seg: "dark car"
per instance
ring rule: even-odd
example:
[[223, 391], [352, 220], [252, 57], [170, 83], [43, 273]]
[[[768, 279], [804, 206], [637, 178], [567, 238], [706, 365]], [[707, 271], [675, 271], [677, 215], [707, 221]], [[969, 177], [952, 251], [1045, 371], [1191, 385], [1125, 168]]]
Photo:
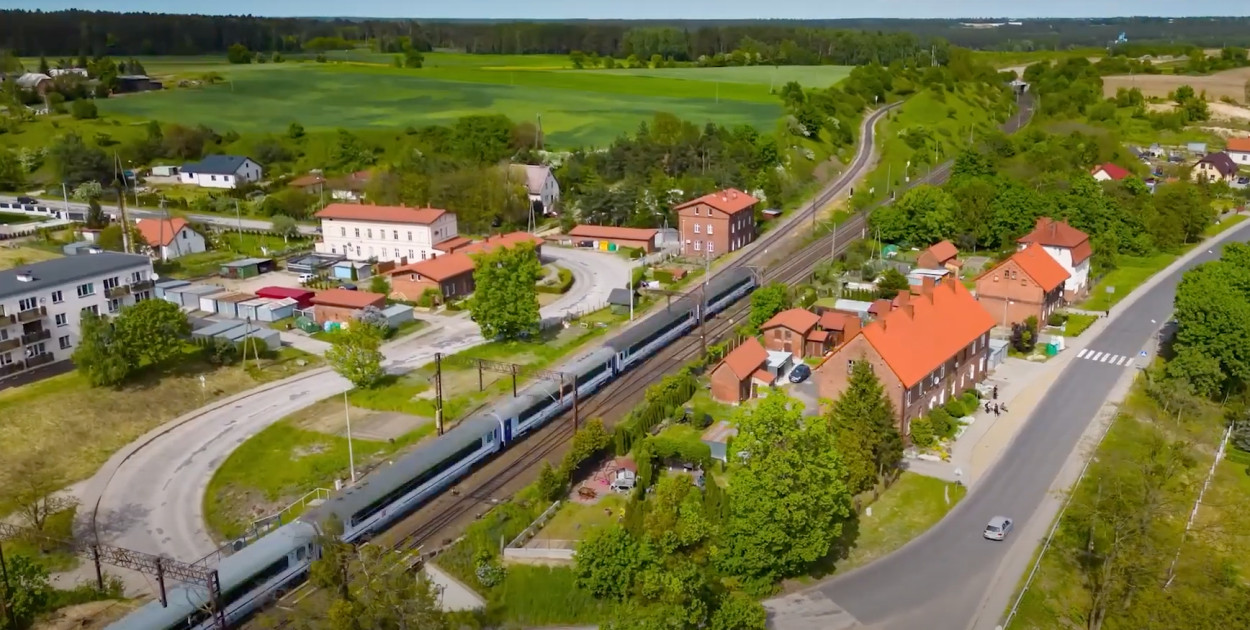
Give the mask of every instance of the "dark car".
[[16, 198], [18, 203], [24, 205], [33, 205], [38, 203], [38, 200], [28, 196], [20, 196]]
[[354, 291], [358, 290], [358, 288], [355, 284], [347, 283], [343, 283], [339, 286], [343, 289], [347, 290]]
[[798, 364], [790, 373], [788, 378], [791, 383], [800, 383], [807, 379], [812, 373], [811, 368], [806, 364]]

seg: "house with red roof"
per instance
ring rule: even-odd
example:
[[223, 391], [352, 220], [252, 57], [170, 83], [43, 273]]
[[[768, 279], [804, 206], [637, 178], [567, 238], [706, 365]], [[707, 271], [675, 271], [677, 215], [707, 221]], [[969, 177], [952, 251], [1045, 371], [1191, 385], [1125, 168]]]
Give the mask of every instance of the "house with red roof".
[[497, 235], [475, 242], [464, 239], [466, 243], [458, 246], [451, 253], [437, 254], [428, 259], [398, 266], [386, 272], [389, 278], [392, 298], [414, 302], [420, 300], [427, 290], [434, 289], [439, 293], [439, 302], [469, 296], [476, 289], [473, 274], [476, 266], [472, 255], [490, 252], [500, 248], [513, 247], [523, 243], [530, 243], [540, 255], [543, 238], [523, 232], [515, 232], [507, 234]]
[[1234, 163], [1240, 166], [1250, 166], [1250, 137], [1242, 138], [1230, 138], [1227, 142], [1225, 153], [1231, 158]]
[[1074, 302], [1088, 291], [1090, 264], [1092, 249], [1088, 235], [1064, 222], [1041, 216], [1037, 221], [1035, 229], [1018, 240], [1019, 248], [1023, 249], [1032, 244], [1039, 244], [1069, 274], [1064, 286], [1064, 299], [1068, 302]]
[[852, 369], [857, 362], [866, 361], [871, 365], [892, 403], [903, 436], [910, 433], [910, 422], [974, 386], [984, 378], [988, 368], [989, 333], [995, 324], [994, 319], [959, 281], [947, 275], [939, 279], [925, 277], [920, 293], [870, 323], [826, 358], [814, 371], [813, 377], [820, 397], [835, 400], [847, 389]]
[[950, 240], [943, 240], [924, 250], [917, 258], [917, 267], [924, 269], [945, 269], [953, 274], [958, 275], [963, 264], [958, 258], [959, 251]]
[[1119, 166], [1112, 163], [1105, 163], [1094, 167], [1091, 171], [1093, 178], [1099, 182], [1110, 181], [1119, 181], [1130, 177], [1131, 173], [1127, 170]]
[[756, 338], [750, 337], [725, 356], [710, 373], [710, 392], [713, 398], [719, 401], [732, 404], [737, 404], [756, 396], [760, 386], [769, 387], [774, 383], [775, 377], [767, 368], [768, 352]]
[[582, 224], [574, 227], [568, 232], [564, 240], [573, 246], [588, 247], [607, 251], [611, 247], [640, 249], [647, 253], [653, 252], [657, 247], [657, 237], [660, 230], [652, 228], [636, 228]]
[[678, 216], [682, 256], [693, 258], [712, 258], [741, 249], [754, 240], [756, 228], [754, 210], [759, 200], [748, 194], [733, 188], [711, 193], [679, 205], [674, 208]]
[[443, 209], [332, 203], [314, 215], [321, 220], [321, 240], [314, 248], [318, 253], [342, 256], [353, 261], [393, 261], [406, 262], [431, 258], [440, 251], [440, 243], [458, 238], [456, 215]]
[[179, 217], [168, 219], [159, 219], [143, 218], [136, 221], [136, 227], [150, 251], [151, 257], [166, 261], [190, 254], [203, 252], [207, 250], [204, 236], [192, 229], [186, 220]]
[[1012, 324], [1021, 323], [1031, 316], [1044, 326], [1048, 316], [1064, 305], [1064, 285], [1069, 276], [1068, 272], [1037, 243], [1031, 243], [999, 264], [982, 273], [976, 280], [977, 298], [1000, 326], [1008, 327]]
[[763, 337], [763, 344], [766, 350], [789, 353], [798, 361], [810, 356], [822, 356], [827, 350], [828, 335], [817, 328], [821, 317], [807, 309], [793, 308], [779, 312], [759, 327]]

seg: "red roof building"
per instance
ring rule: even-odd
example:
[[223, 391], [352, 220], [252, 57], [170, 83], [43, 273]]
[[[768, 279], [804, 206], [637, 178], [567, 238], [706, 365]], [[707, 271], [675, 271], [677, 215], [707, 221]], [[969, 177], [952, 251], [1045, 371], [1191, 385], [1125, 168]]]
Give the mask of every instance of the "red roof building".
[[1035, 317], [1040, 324], [1044, 324], [1049, 316], [1064, 305], [1064, 285], [1069, 276], [1068, 272], [1044, 250], [1041, 245], [1034, 243], [1017, 252], [1003, 262], [980, 275], [976, 280], [977, 298], [985, 309], [996, 319], [998, 325], [1006, 327], [1012, 324], [1021, 323], [1030, 317]]
[[523, 232], [515, 232], [489, 237], [481, 241], [455, 245], [453, 252], [425, 260], [400, 266], [387, 272], [390, 277], [392, 296], [405, 301], [418, 301], [429, 289], [438, 292], [440, 302], [466, 296], [472, 293], [475, 287], [473, 276], [475, 265], [472, 255], [490, 252], [500, 248], [512, 247], [522, 243], [531, 243], [540, 254], [543, 242], [542, 238]]
[[754, 240], [756, 229], [754, 211], [758, 199], [744, 192], [732, 188], [702, 196], [674, 207], [679, 219], [679, 229], [683, 256], [694, 258], [711, 258], [740, 249]]
[[1068, 302], [1073, 302], [1088, 292], [1089, 275], [1092, 252], [1089, 236], [1083, 232], [1072, 227], [1064, 221], [1056, 221], [1046, 216], [1038, 219], [1034, 230], [1017, 240], [1021, 249], [1035, 243], [1040, 245], [1069, 274], [1064, 286], [1064, 299]]
[[363, 308], [370, 306], [381, 308], [385, 307], [386, 295], [376, 293], [343, 289], [330, 289], [316, 293], [312, 299], [313, 309], [315, 321], [319, 324], [327, 322], [352, 322]]
[[567, 241], [576, 246], [583, 246], [594, 247], [598, 249], [608, 249], [609, 244], [621, 247], [639, 249], [649, 253], [655, 250], [657, 246], [656, 239], [659, 232], [657, 229], [588, 225], [576, 225], [567, 234]]
[[1119, 181], [1130, 177], [1131, 173], [1127, 170], [1119, 166], [1112, 163], [1106, 163], [1094, 167], [1091, 171], [1091, 175], [1098, 181]]
[[773, 384], [774, 378], [766, 368], [768, 354], [763, 345], [755, 337], [750, 337], [727, 355], [712, 371], [710, 375], [712, 397], [722, 402], [737, 404], [756, 396], [760, 384], [766, 387]]
[[809, 341], [809, 336], [821, 331], [816, 330], [820, 317], [808, 310], [799, 308], [792, 308], [777, 313], [760, 327], [766, 350], [788, 352], [799, 360], [811, 356], [822, 356], [826, 349], [825, 345], [828, 335], [822, 333]]
[[314, 291], [300, 288], [271, 286], [259, 289], [254, 293], [259, 297], [266, 298], [279, 299], [290, 298], [296, 301], [298, 308], [303, 309], [307, 308], [312, 305], [312, 298], [316, 295]]

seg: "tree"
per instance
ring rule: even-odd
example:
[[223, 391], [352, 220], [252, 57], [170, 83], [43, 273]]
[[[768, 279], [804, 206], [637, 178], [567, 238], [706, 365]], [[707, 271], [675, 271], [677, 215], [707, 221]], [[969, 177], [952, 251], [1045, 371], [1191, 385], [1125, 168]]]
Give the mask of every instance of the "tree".
[[354, 573], [361, 577], [355, 583], [350, 599], [339, 598], [331, 604], [328, 616], [331, 630], [358, 630], [362, 629], [391, 630], [451, 630], [451, 624], [439, 605], [439, 596], [428, 578], [420, 574], [414, 574], [391, 552], [378, 545], [363, 545], [354, 549], [350, 565]]
[[352, 597], [348, 577], [348, 567], [353, 551], [352, 545], [342, 541], [343, 525], [336, 517], [329, 516], [320, 525], [317, 537], [321, 553], [320, 557], [311, 563], [309, 579], [315, 586], [336, 592], [339, 600], [348, 600]]
[[325, 357], [335, 371], [346, 378], [356, 387], [368, 388], [376, 385], [386, 376], [381, 364], [384, 358], [380, 350], [382, 335], [378, 329], [371, 325], [352, 325], [337, 335], [330, 349], [327, 350]]
[[886, 268], [877, 282], [878, 292], [878, 297], [882, 299], [893, 299], [899, 292], [909, 290], [910, 284], [906, 276], [892, 266]]
[[834, 541], [840, 536], [843, 522], [850, 516], [850, 495], [843, 480], [846, 475], [828, 422], [803, 417], [802, 404], [779, 392], [765, 397], [754, 410], [738, 411], [739, 434], [733, 444], [733, 482], [729, 489], [730, 509], [716, 557], [717, 565], [728, 574], [740, 576], [757, 585], [774, 583], [778, 578], [798, 574], [829, 553]]
[[722, 598], [719, 605], [712, 618], [711, 630], [764, 630], [767, 625], [767, 612], [761, 603], [750, 597], [740, 592], [731, 592]]
[[[569, 53], [569, 57], [574, 69], [583, 69], [586, 58], [585, 53], [579, 50], [574, 50]], [[1247, 93], [1250, 94], [1250, 87], [1247, 88]]]
[[287, 134], [289, 138], [294, 139], [302, 138], [305, 134], [305, 129], [299, 122], [293, 122], [289, 125]]
[[115, 340], [125, 348], [125, 354], [140, 364], [161, 365], [182, 355], [185, 341], [190, 336], [191, 328], [187, 315], [177, 305], [165, 300], [145, 300], [127, 308], [115, 319]]
[[[101, 248], [110, 251], [123, 252], [125, 243], [123, 239], [122, 224], [118, 223], [110, 223], [102, 229], [97, 239], [97, 245]], [[129, 236], [132, 248], [132, 251], [139, 251], [142, 240], [142, 235], [136, 227], [132, 225], [129, 230]]]
[[874, 487], [879, 476], [896, 467], [902, 458], [902, 441], [895, 424], [893, 406], [868, 361], [858, 361], [853, 365], [848, 386], [839, 398], [831, 405], [827, 420], [835, 433], [835, 444], [843, 462], [848, 490], [854, 496]]
[[752, 331], [758, 331], [761, 326], [778, 313], [791, 307], [791, 296], [787, 285], [777, 282], [772, 282], [751, 292], [750, 302], [750, 313], [747, 324]]
[[953, 236], [957, 227], [956, 218], [958, 206], [954, 198], [945, 189], [925, 184], [918, 186], [908, 191], [898, 203], [880, 207], [872, 212], [870, 218], [874, 227], [879, 230], [882, 240], [890, 242], [904, 242], [914, 245], [930, 244]]
[[384, 295], [389, 295], [391, 287], [387, 276], [381, 274], [377, 274], [371, 277], [369, 290], [374, 293], [378, 293]]
[[491, 252], [473, 256], [475, 263], [474, 279], [476, 288], [469, 304], [471, 315], [486, 339], [514, 339], [539, 333], [540, 317], [536, 283], [542, 276], [541, 262], [532, 243], [521, 243], [513, 247], [501, 248]]
[[38, 68], [38, 72], [41, 74], [48, 75], [50, 74], [50, 67], [47, 60], [45, 56], [40, 56]]
[[99, 148], [87, 145], [78, 134], [68, 133], [52, 146], [49, 156], [57, 178], [71, 186], [75, 186], [86, 181], [104, 182], [110, 180], [113, 174], [112, 164], [104, 152]]
[[25, 188], [25, 169], [17, 153], [8, 149], [0, 149], [0, 190], [19, 191]]
[[125, 381], [136, 367], [124, 352], [117, 340], [113, 323], [105, 317], [84, 310], [80, 319], [79, 341], [72, 356], [74, 364], [93, 387], [118, 386]]
[[386, 333], [389, 329], [389, 322], [386, 316], [381, 309], [375, 306], [366, 306], [360, 310], [355, 319], [361, 325], [370, 326], [376, 329], [385, 337]]
[[89, 202], [93, 200], [97, 200], [103, 195], [103, 187], [99, 181], [85, 181], [74, 188], [71, 196], [76, 200], [82, 202]]
[[292, 218], [284, 214], [271, 216], [271, 229], [276, 233], [283, 237], [284, 243], [288, 243], [289, 239], [299, 235], [299, 228], [297, 222]]
[[420, 51], [413, 48], [409, 48], [404, 51], [404, 67], [409, 68], [419, 68], [423, 67], [424, 57]]
[[46, 452], [28, 451], [7, 462], [4, 470], [0, 475], [9, 496], [8, 506], [35, 532], [43, 532], [49, 517], [74, 507], [77, 502], [72, 496], [62, 493], [68, 482], [56, 464], [48, 460]]
[[84, 99], [74, 100], [71, 106], [71, 111], [73, 119], [94, 119], [98, 117], [98, 110], [96, 104], [91, 100]]
[[244, 44], [238, 43], [230, 45], [227, 51], [227, 60], [232, 64], [248, 64], [252, 62], [252, 53]]
[[37, 615], [45, 611], [52, 600], [53, 592], [47, 571], [43, 566], [22, 555], [5, 556], [8, 586], [0, 584], [0, 596], [4, 595], [3, 589], [7, 588], [8, 592], [4, 602], [17, 624], [16, 628], [9, 629], [9, 618], [0, 618], [0, 629], [13, 630], [30, 627]]
[[85, 226], [89, 229], [102, 229], [108, 226], [109, 222], [109, 218], [104, 212], [97, 198], [92, 198], [88, 200], [88, 208], [85, 219]]
[[641, 569], [646, 550], [618, 523], [591, 530], [578, 545], [575, 557], [576, 562], [574, 569], [577, 585], [598, 597], [623, 601], [628, 597], [635, 577]]

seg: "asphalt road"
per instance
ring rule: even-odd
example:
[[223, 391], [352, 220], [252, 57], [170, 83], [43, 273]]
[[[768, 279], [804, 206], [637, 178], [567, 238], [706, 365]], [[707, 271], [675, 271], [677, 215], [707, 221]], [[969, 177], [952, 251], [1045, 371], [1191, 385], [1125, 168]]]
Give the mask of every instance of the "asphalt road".
[[[251, 219], [236, 219], [221, 215], [214, 215], [190, 213], [181, 214], [189, 220], [228, 229], [271, 230], [272, 224], [267, 221]], [[70, 213], [85, 213], [89, 207], [85, 204], [71, 201], [67, 204], [63, 201], [58, 202], [41, 199], [35, 206], [62, 212], [68, 209]], [[128, 206], [127, 213], [132, 218], [161, 218], [165, 216], [163, 212], [149, 209], [136, 208]], [[113, 217], [118, 216], [120, 211], [115, 205], [102, 205], [101, 206], [105, 213]], [[317, 234], [316, 227], [302, 224], [298, 226], [301, 233], [308, 234]], [[0, 203], [17, 204], [16, 197], [0, 195]]]
[[[1219, 247], [1205, 251], [1183, 268], [1165, 276], [1124, 309], [1089, 345], [1085, 358], [1077, 358], [1062, 371], [1049, 393], [1030, 415], [1011, 446], [956, 508], [931, 530], [888, 557], [812, 588], [810, 595], [822, 594], [852, 615], [865, 627], [888, 629], [937, 628], [958, 629], [970, 626], [986, 593], [994, 586], [994, 575], [1013, 547], [982, 539], [981, 531], [992, 515], [1014, 516], [1019, 531], [1047, 498], [1047, 491], [1123, 371], [1136, 369], [1134, 361], [1123, 365], [1092, 358], [1098, 353], [1134, 357], [1171, 315], [1175, 288], [1184, 269], [1218, 257]], [[1233, 227], [1221, 242], [1250, 240], [1250, 223]], [[1000, 611], [986, 611], [986, 615], [997, 615]], [[1033, 553], [1032, 546], [1019, 552]], [[1014, 582], [1019, 576], [1004, 576]]]
[[[77, 487], [84, 506], [96, 506], [96, 524], [102, 542], [188, 561], [199, 559], [217, 548], [205, 528], [202, 509], [206, 485], [222, 462], [243, 442], [285, 416], [349, 389], [349, 382], [327, 368], [299, 376], [230, 405], [206, 411], [136, 450], [131, 444], [100, 470], [96, 477]], [[570, 291], [541, 310], [544, 319], [557, 319], [586, 305], [603, 304], [612, 288], [625, 285], [630, 276], [628, 264], [623, 259], [593, 252], [550, 247], [543, 255], [574, 272], [575, 283]], [[484, 342], [476, 325], [465, 316], [444, 320], [440, 328], [384, 346], [388, 372], [403, 373], [431, 362], [436, 352], [451, 354]], [[92, 511], [83, 509], [81, 518], [89, 520]], [[78, 529], [89, 531], [89, 524], [81, 521]], [[133, 455], [121, 461], [125, 454], [133, 451]]]

